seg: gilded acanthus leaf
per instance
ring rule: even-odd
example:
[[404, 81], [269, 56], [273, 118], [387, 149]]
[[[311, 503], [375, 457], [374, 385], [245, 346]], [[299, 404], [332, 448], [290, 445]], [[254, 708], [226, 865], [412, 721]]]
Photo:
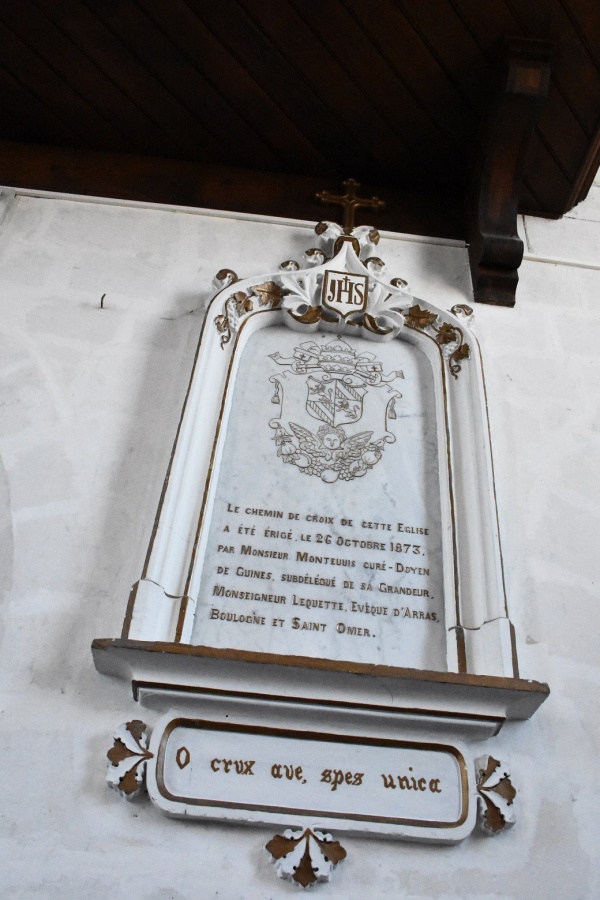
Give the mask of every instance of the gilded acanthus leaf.
[[491, 756], [477, 760], [477, 792], [479, 797], [480, 811], [480, 824], [484, 831], [491, 835], [495, 835], [501, 832], [508, 826], [514, 825], [515, 817], [513, 802], [517, 793], [513, 786], [508, 773], [500, 761]]
[[285, 856], [298, 845], [298, 839], [288, 838], [282, 835], [277, 835], [267, 843], [266, 848], [271, 855], [277, 860]]
[[236, 312], [238, 315], [242, 315], [248, 312], [251, 312], [253, 308], [253, 302], [244, 292], [238, 291], [233, 296], [235, 303]]
[[451, 343], [457, 340], [458, 334], [455, 328], [448, 323], [443, 323], [437, 331], [436, 341], [441, 345]]
[[259, 302], [260, 306], [266, 306], [270, 304], [274, 307], [280, 306], [283, 294], [282, 287], [272, 281], [269, 281], [262, 284], [254, 286], [252, 289], [259, 297]]
[[328, 881], [332, 870], [347, 854], [343, 847], [329, 835], [307, 828], [302, 832], [286, 832], [282, 835], [277, 835], [267, 843], [266, 848], [273, 858], [280, 877], [291, 879], [305, 888], [318, 881]]
[[125, 724], [127, 729], [137, 743], [140, 744], [146, 732], [146, 726], [143, 721], [139, 720], [133, 720]]
[[107, 753], [107, 757], [114, 767], [126, 759], [137, 755], [136, 753], [128, 749], [120, 739], [115, 739], [114, 745]]
[[406, 320], [406, 324], [410, 327], [422, 330], [431, 325], [436, 321], [437, 315], [421, 308], [416, 304], [408, 309], [404, 314]]
[[506, 821], [503, 814], [487, 796], [482, 795], [485, 806], [486, 807], [483, 819], [483, 825], [486, 830], [493, 834], [496, 834], [502, 831], [506, 825]]
[[386, 328], [379, 325], [375, 317], [365, 312], [363, 320], [364, 327], [370, 332], [381, 335], [386, 335], [392, 333], [393, 328]]
[[320, 321], [322, 314], [321, 306], [309, 306], [305, 313], [299, 315], [290, 310], [288, 312], [295, 320], [303, 324], [315, 324]]
[[140, 790], [140, 784], [136, 776], [136, 772], [138, 763], [133, 768], [128, 770], [119, 780], [119, 790], [126, 795], [132, 795], [136, 793]]
[[511, 782], [510, 777], [506, 776], [501, 779], [497, 785], [489, 788], [489, 790], [495, 792], [506, 800], [509, 806], [513, 803], [517, 793]]
[[133, 799], [144, 788], [145, 774], [147, 761], [153, 758], [153, 754], [148, 750], [148, 739], [146, 733], [146, 726], [141, 720], [133, 720], [118, 727], [114, 734], [113, 746], [107, 753], [109, 764], [107, 768], [107, 781], [110, 786], [128, 799]]
[[312, 833], [327, 860], [336, 865], [341, 861], [346, 858], [347, 852], [338, 841], [321, 840]]
[[496, 759], [490, 755], [488, 758], [487, 763], [485, 770], [480, 770], [478, 781], [478, 785], [480, 786], [486, 782], [487, 780], [495, 771], [500, 765], [500, 761]]
[[470, 347], [467, 343], [462, 343], [452, 354], [452, 359], [458, 361], [470, 358]]
[[461, 343], [450, 355], [449, 364], [450, 370], [455, 379], [457, 378], [461, 368], [461, 362], [466, 359], [470, 359], [470, 349], [469, 345], [465, 343]]
[[300, 863], [297, 867], [293, 876], [293, 880], [305, 887], [317, 881], [317, 875], [310, 854], [309, 841], [307, 838], [305, 850]]
[[226, 344], [229, 343], [232, 337], [231, 324], [228, 316], [224, 315], [219, 315], [215, 317], [215, 324], [217, 331], [221, 336], [221, 340], [220, 342], [222, 350]]
[[292, 873], [291, 878], [298, 883], [305, 887], [313, 883], [318, 879], [312, 863], [310, 852], [309, 839], [312, 833], [308, 829], [296, 839], [288, 838], [282, 835], [277, 835], [272, 840], [267, 843], [266, 848], [276, 860], [284, 859], [290, 852], [296, 849], [300, 842], [305, 841], [305, 849], [299, 864], [292, 867]]

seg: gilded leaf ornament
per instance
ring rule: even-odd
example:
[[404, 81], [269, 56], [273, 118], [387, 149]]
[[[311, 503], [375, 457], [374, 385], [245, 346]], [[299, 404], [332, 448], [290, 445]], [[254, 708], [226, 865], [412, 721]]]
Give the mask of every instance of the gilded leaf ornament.
[[[255, 311], [256, 305], [261, 308], [268, 307], [275, 309], [280, 307], [284, 292], [281, 286], [272, 280], [264, 283], [250, 287], [247, 292], [241, 291], [236, 291], [225, 300], [223, 313], [216, 316], [214, 321], [217, 331], [221, 336], [221, 348], [230, 342], [234, 332], [238, 327], [242, 318]], [[218, 276], [227, 274], [231, 270], [220, 270], [215, 280], [219, 280]]]
[[[438, 325], [439, 318], [437, 314], [422, 308], [417, 304], [413, 306], [404, 312], [405, 321], [407, 326], [425, 333], [429, 330], [448, 361], [450, 371], [454, 378], [457, 378], [462, 366], [462, 362], [470, 358], [470, 346], [464, 340], [464, 336], [461, 328], [451, 323], [442, 322]], [[470, 307], [464, 307], [467, 311]]]
[[515, 823], [515, 817], [513, 803], [517, 793], [503, 764], [492, 756], [478, 758], [476, 762], [477, 780], [477, 791], [479, 803], [479, 816], [480, 826], [488, 835], [496, 835]]
[[460, 343], [458, 347], [453, 351], [450, 357], [450, 366], [451, 370], [455, 376], [460, 369], [459, 363], [470, 358], [470, 348], [468, 344], [464, 343]]
[[253, 307], [253, 301], [242, 291], [234, 293], [233, 297], [235, 301], [235, 311], [238, 317], [242, 316], [246, 313], [252, 311]]
[[153, 758], [153, 754], [147, 749], [146, 725], [139, 720], [133, 720], [122, 725], [115, 731], [113, 745], [106, 755], [109, 761], [106, 775], [109, 786], [128, 799], [134, 799], [143, 789], [145, 781], [145, 773], [147, 760]]
[[288, 829], [281, 835], [276, 835], [265, 847], [274, 859], [278, 876], [290, 880], [305, 888], [317, 882], [329, 882], [332, 869], [348, 855], [339, 842], [333, 840], [331, 835], [307, 828], [304, 832], [294, 832]]
[[228, 298], [225, 303], [225, 313], [215, 317], [215, 325], [219, 334], [221, 335], [221, 347], [223, 348], [232, 338], [233, 331], [242, 317], [253, 310], [253, 303], [249, 296], [242, 291], [237, 291]]
[[407, 325], [412, 328], [419, 330], [423, 330], [433, 324], [437, 318], [436, 314], [424, 309], [421, 309], [418, 304], [409, 308], [405, 314], [405, 320]]
[[322, 308], [319, 306], [309, 306], [304, 313], [296, 313], [290, 310], [290, 314], [298, 323], [310, 325], [318, 323], [323, 318], [322, 313]]
[[270, 305], [273, 308], [277, 308], [280, 304], [282, 299], [283, 291], [282, 287], [273, 281], [269, 281], [262, 284], [254, 286], [251, 290], [259, 297], [259, 305], [262, 307]]
[[[288, 260], [280, 266], [280, 273], [261, 283], [241, 289], [236, 274], [223, 268], [216, 276], [215, 283], [226, 286], [221, 288], [223, 299], [220, 314], [213, 319], [223, 348], [229, 343], [245, 317], [267, 309], [282, 310], [296, 323], [308, 331], [327, 330], [342, 333], [362, 331], [363, 336], [372, 340], [390, 340], [398, 336], [405, 326], [434, 338], [453, 376], [457, 378], [464, 362], [470, 358], [471, 348], [465, 340], [462, 328], [455, 321], [444, 321], [443, 315], [415, 302], [404, 279], [394, 278], [387, 282], [380, 279], [386, 264], [371, 252], [379, 239], [378, 232], [369, 226], [359, 226], [345, 232], [342, 226], [329, 222], [320, 222], [315, 229], [324, 249], [311, 248], [305, 255], [309, 268], [301, 272], [296, 261]], [[464, 304], [453, 306], [453, 315], [469, 324], [473, 310]], [[340, 254], [341, 271], [325, 268], [325, 261], [333, 255]], [[364, 267], [361, 274], [349, 261], [356, 254]]]
[[439, 344], [442, 345], [454, 342], [456, 339], [456, 331], [454, 327], [448, 323], [443, 323], [438, 330], [437, 328], [437, 335], [436, 339]]

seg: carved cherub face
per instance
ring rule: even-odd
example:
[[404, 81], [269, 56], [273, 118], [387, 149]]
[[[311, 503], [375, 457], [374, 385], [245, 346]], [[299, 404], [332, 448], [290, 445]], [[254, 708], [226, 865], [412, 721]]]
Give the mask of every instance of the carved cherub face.
[[339, 448], [343, 442], [344, 436], [343, 431], [341, 434], [339, 429], [331, 428], [323, 425], [318, 431], [318, 432], [322, 445], [329, 450], [335, 450]]
[[336, 432], [330, 432], [323, 437], [323, 445], [329, 449], [337, 449], [341, 445], [341, 441]]

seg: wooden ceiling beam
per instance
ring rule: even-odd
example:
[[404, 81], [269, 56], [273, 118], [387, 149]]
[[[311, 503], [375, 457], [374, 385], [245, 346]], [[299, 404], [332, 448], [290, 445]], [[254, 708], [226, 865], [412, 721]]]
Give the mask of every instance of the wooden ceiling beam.
[[518, 271], [523, 255], [523, 244], [517, 233], [517, 218], [520, 190], [528, 150], [535, 126], [548, 93], [552, 45], [545, 41], [515, 39], [508, 43], [499, 86], [484, 120], [473, 167], [473, 179], [468, 199], [468, 232], [470, 265], [475, 299], [480, 302], [511, 307], [515, 305]]
[[[0, 185], [38, 190], [274, 216], [318, 222], [325, 214], [313, 197], [320, 190], [338, 191], [341, 179], [329, 175], [300, 175], [260, 171], [179, 160], [41, 145], [0, 140]], [[360, 210], [357, 224], [372, 224], [383, 230], [462, 240], [467, 237], [462, 195], [447, 196], [408, 191], [379, 182], [362, 185], [369, 195], [376, 194], [386, 200], [386, 209], [375, 214]]]

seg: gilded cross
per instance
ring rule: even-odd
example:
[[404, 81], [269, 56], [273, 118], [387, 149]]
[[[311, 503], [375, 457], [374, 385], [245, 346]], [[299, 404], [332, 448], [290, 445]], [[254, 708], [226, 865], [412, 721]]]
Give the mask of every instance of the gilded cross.
[[375, 210], [382, 210], [385, 206], [385, 202], [374, 196], [370, 199], [357, 197], [356, 193], [361, 184], [352, 178], [344, 181], [343, 186], [346, 190], [346, 194], [339, 196], [334, 195], [326, 191], [320, 191], [314, 197], [324, 205], [334, 204], [343, 206], [343, 230], [345, 234], [351, 234], [354, 227], [354, 218], [356, 209], [361, 208], [369, 208]]

